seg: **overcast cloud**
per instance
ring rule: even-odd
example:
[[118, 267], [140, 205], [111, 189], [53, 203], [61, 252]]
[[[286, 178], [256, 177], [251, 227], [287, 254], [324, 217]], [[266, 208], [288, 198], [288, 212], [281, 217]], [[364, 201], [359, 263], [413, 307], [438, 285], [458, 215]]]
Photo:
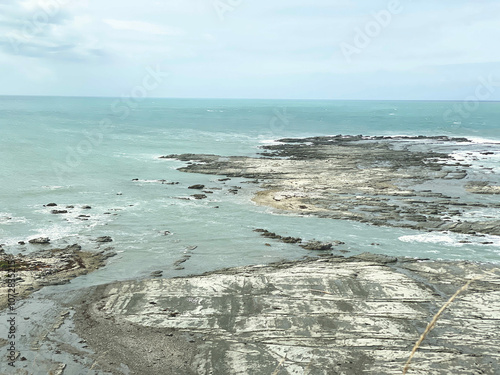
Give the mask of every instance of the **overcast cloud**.
[[163, 97], [291, 98], [364, 99], [462, 99], [472, 94], [482, 79], [489, 79], [498, 90], [492, 90], [490, 100], [500, 100], [500, 52], [498, 48], [500, 4], [495, 0], [389, 1], [367, 0], [275, 0], [271, 2], [262, 0], [85, 0], [3, 0], [0, 6], [0, 95], [46, 95], [121, 96], [140, 83], [148, 67], [159, 67], [171, 75], [152, 95]]

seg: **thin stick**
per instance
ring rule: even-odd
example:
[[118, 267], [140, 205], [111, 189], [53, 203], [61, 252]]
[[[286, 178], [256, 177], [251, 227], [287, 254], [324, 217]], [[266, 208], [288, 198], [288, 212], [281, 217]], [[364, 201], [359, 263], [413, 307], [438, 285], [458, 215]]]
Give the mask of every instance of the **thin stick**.
[[285, 361], [286, 361], [286, 355], [285, 355], [280, 362], [275, 370], [272, 374], [273, 375], [277, 375], [279, 373], [280, 369]]
[[311, 289], [309, 289], [309, 291], [322, 293], [332, 295], [336, 295], [334, 294], [326, 291]]
[[408, 359], [403, 370], [403, 375], [405, 375], [409, 369], [409, 366], [416, 352], [427, 335], [430, 331], [434, 328], [437, 321], [446, 308], [453, 302], [458, 295], [468, 289], [471, 283], [480, 277], [469, 280], [464, 286], [463, 286], [445, 303], [427, 326], [426, 330], [422, 334], [417, 342], [413, 348], [409, 358]]
[[409, 358], [405, 364], [403, 371], [403, 375], [405, 375], [409, 369], [409, 366], [416, 352], [427, 335], [434, 327], [436, 323], [440, 316], [444, 311], [454, 300], [458, 295], [468, 289], [471, 283], [477, 280], [482, 279], [486, 276], [484, 273], [488, 273], [492, 275], [497, 276], [496, 272], [500, 271], [499, 267], [488, 271], [483, 270], [483, 275], [477, 277], [470, 280], [453, 295], [441, 308], [428, 325], [426, 329], [417, 342], [413, 348]]

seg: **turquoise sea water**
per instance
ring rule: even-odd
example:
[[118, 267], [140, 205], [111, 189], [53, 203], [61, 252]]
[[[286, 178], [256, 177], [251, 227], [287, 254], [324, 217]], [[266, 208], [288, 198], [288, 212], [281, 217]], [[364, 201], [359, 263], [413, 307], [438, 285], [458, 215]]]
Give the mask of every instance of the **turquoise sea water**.
[[[95, 98], [1, 97], [0, 102], [0, 177], [0, 238], [9, 252], [33, 251], [34, 246], [17, 246], [17, 242], [40, 236], [50, 236], [54, 245], [77, 243], [90, 250], [96, 249], [94, 237], [110, 235], [119, 254], [105, 269], [83, 278], [81, 282], [92, 284], [134, 277], [143, 277], [155, 270], [163, 270], [166, 277], [200, 272], [229, 266], [267, 262], [287, 258], [296, 258], [311, 254], [296, 246], [275, 243], [271, 248], [252, 229], [262, 227], [284, 235], [300, 236], [307, 239], [342, 240], [351, 252], [371, 251], [409, 256], [498, 262], [500, 258], [497, 238], [491, 246], [458, 243], [461, 236], [447, 233], [427, 234], [404, 229], [374, 227], [360, 223], [283, 215], [253, 204], [250, 200], [254, 186], [237, 179], [224, 184], [218, 181], [218, 176], [194, 175], [175, 171], [184, 163], [157, 159], [161, 155], [176, 153], [213, 153], [225, 155], [256, 155], [261, 145], [282, 137], [296, 137], [339, 134], [390, 135], [441, 135], [470, 137], [479, 143], [500, 142], [500, 103], [486, 102], [467, 112], [463, 103], [441, 102], [224, 100], [168, 99], [148, 99], [138, 102], [127, 102], [123, 99]], [[203, 201], [179, 200], [192, 193], [185, 188], [194, 183], [223, 188]], [[174, 270], [173, 263], [191, 246], [197, 246], [182, 270]], [[68, 205], [76, 206], [67, 215], [53, 215], [45, 204], [56, 202], [61, 209]], [[244, 187], [238, 195], [227, 194], [229, 184]], [[499, 167], [498, 154], [483, 162]], [[81, 213], [91, 215], [88, 221], [75, 218]], [[179, 185], [165, 185], [158, 180], [177, 181]], [[92, 205], [92, 210], [82, 210], [81, 205]]]
[[[463, 259], [500, 263], [500, 238], [492, 236], [473, 239], [473, 243], [461, 243], [467, 236], [450, 233], [430, 233], [398, 228], [377, 227], [355, 222], [286, 215], [252, 203], [251, 198], [256, 187], [237, 178], [225, 183], [216, 176], [181, 173], [175, 169], [185, 163], [157, 158], [162, 155], [177, 153], [212, 153], [226, 155], [257, 155], [260, 146], [279, 138], [342, 134], [387, 135], [444, 135], [474, 139], [476, 153], [464, 152], [459, 144], [454, 151], [458, 159], [468, 160], [481, 171], [487, 167], [493, 180], [500, 184], [500, 103], [482, 103], [476, 107], [466, 107], [461, 102], [391, 102], [146, 99], [140, 102], [128, 102], [124, 99], [81, 98], [0, 97], [0, 242], [8, 253], [30, 252], [40, 248], [32, 245], [20, 246], [18, 242], [41, 236], [50, 237], [55, 247], [78, 243], [86, 250], [99, 250], [94, 238], [109, 235], [115, 240], [99, 249], [112, 245], [118, 253], [105, 268], [73, 280], [67, 285], [47, 287], [17, 304], [18, 317], [30, 317], [20, 323], [18, 348], [28, 361], [24, 362], [29, 374], [47, 374], [54, 361], [67, 364], [66, 373], [91, 374], [92, 362], [78, 361], [66, 353], [55, 354], [50, 339], [78, 346], [79, 339], [71, 331], [71, 323], [67, 322], [39, 349], [33, 349], [40, 337], [44, 337], [63, 311], [58, 303], [66, 301], [68, 294], [85, 287], [118, 280], [148, 277], [152, 271], [162, 270], [164, 277], [182, 276], [232, 266], [264, 263], [316, 254], [294, 245], [272, 242], [259, 236], [253, 229], [264, 228], [280, 234], [320, 240], [340, 240], [346, 243], [342, 248], [353, 254], [368, 251], [392, 255], [437, 259]], [[203, 184], [215, 192], [208, 199], [199, 201], [178, 199], [193, 194], [187, 187], [193, 184]], [[57, 202], [59, 210], [71, 205], [68, 214], [53, 215], [46, 203]], [[498, 210], [484, 210], [469, 214], [479, 217], [498, 218]], [[187, 254], [191, 256], [179, 271], [173, 263]], [[6, 337], [8, 323], [4, 318], [0, 324], [0, 337]], [[242, 186], [238, 195], [230, 194], [227, 189], [233, 185]], [[1, 362], [0, 373], [12, 373], [6, 364]], [[476, 152], [496, 149], [495, 154], [481, 155]], [[86, 220], [77, 219], [82, 214], [91, 216]], [[82, 205], [91, 205], [91, 210], [82, 209]], [[162, 181], [180, 183], [168, 186]], [[481, 197], [493, 201], [496, 197]]]

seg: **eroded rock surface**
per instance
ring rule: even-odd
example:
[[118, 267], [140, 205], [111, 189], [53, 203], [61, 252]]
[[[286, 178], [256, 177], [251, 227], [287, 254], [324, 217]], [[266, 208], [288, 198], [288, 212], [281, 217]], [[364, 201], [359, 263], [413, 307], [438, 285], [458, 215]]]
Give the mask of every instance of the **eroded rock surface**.
[[462, 262], [399, 261], [395, 258], [369, 254], [364, 254], [351, 258], [333, 257], [261, 266], [252, 266], [219, 271], [195, 277], [121, 282], [90, 289], [78, 306], [75, 321], [78, 332], [99, 355], [96, 365], [110, 371], [110, 362], [127, 365], [133, 374], [228, 374], [272, 374], [282, 362], [280, 374], [400, 374], [413, 346], [434, 315], [453, 293], [470, 279], [479, 277], [468, 290], [458, 297], [445, 312], [418, 351], [411, 367], [410, 374], [496, 374], [500, 372], [500, 275], [493, 273], [491, 267]]

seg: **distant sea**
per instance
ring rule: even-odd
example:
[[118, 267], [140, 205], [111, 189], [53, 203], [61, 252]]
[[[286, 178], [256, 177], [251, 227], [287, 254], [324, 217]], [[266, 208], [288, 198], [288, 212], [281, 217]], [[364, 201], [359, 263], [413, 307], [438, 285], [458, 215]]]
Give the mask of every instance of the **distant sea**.
[[[181, 162], [157, 159], [162, 155], [177, 153], [211, 153], [225, 155], [258, 155], [259, 147], [280, 138], [343, 134], [384, 135], [443, 135], [469, 138], [480, 144], [500, 142], [500, 103], [484, 102], [477, 105], [458, 102], [248, 100], [148, 99], [133, 101], [117, 98], [0, 97], [0, 239], [7, 252], [35, 251], [35, 245], [20, 246], [18, 242], [41, 236], [50, 237], [54, 246], [78, 243], [85, 249], [94, 250], [97, 246], [93, 238], [110, 235], [118, 256], [111, 259], [107, 267], [72, 282], [73, 288], [124, 279], [146, 277], [153, 271], [162, 270], [164, 277], [187, 275], [230, 266], [265, 263], [285, 259], [295, 259], [312, 254], [297, 246], [278, 243], [269, 248], [253, 229], [264, 228], [280, 234], [320, 240], [342, 240], [352, 253], [370, 251], [392, 255], [444, 259], [468, 259], [478, 261], [500, 262], [499, 238], [491, 238], [492, 245], [463, 244], [459, 234], [418, 232], [409, 229], [376, 227], [360, 223], [281, 214], [252, 203], [251, 198], [256, 187], [237, 178], [225, 184], [243, 186], [237, 196], [218, 189], [206, 200], [199, 201], [178, 199], [188, 196], [187, 186], [197, 183], [220, 188], [219, 176], [198, 175], [178, 172]], [[183, 270], [175, 270], [174, 262], [195, 246]], [[68, 214], [54, 215], [47, 203], [57, 203], [60, 210], [73, 205]], [[497, 155], [483, 162], [499, 168], [500, 161]]]

